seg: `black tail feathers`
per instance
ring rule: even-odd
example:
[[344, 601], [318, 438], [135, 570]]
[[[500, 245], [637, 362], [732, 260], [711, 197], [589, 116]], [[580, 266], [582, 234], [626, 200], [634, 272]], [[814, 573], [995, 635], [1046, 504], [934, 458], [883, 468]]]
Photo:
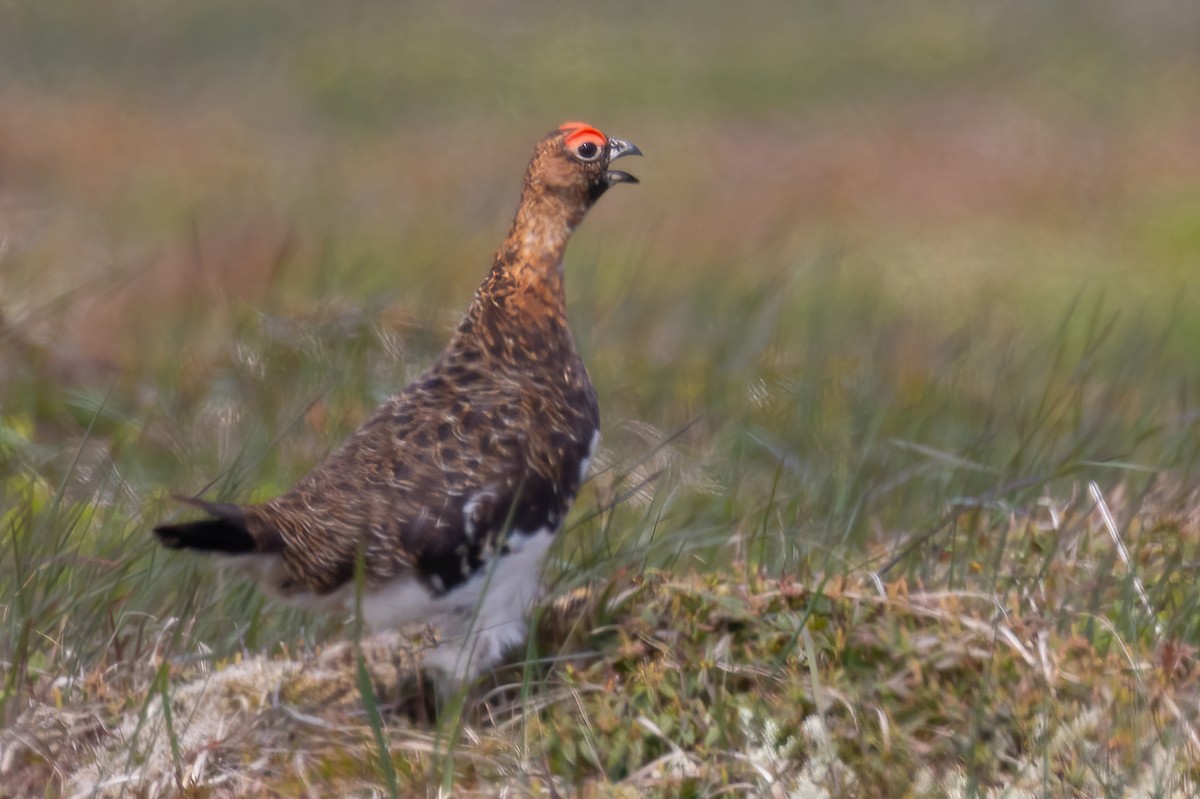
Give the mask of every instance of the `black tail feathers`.
[[153, 533], [164, 546], [175, 549], [182, 548], [229, 554], [243, 554], [256, 551], [258, 547], [255, 539], [246, 527], [245, 513], [236, 505], [206, 502], [201, 500], [180, 497], [180, 500], [204, 510], [217, 518], [193, 522], [156, 526]]

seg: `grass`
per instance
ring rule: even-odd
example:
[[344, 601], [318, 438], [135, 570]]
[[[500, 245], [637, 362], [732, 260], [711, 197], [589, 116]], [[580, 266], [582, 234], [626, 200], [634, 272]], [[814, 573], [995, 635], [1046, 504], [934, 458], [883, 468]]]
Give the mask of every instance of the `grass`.
[[[1200, 324], [1190, 278], [1200, 251], [1191, 9], [1166, 4], [1163, 17], [1015, 3], [985, 15], [912, 1], [866, 18], [842, 7], [699, 9], [682, 25], [676, 4], [641, 10], [637, 26], [613, 10], [504, 15], [481, 4], [469, 16], [379, 4], [360, 17], [288, 4], [213, 4], [100, 18], [80, 7], [18, 3], [0, 38], [0, 434], [0, 795], [351, 795], [1186, 796], [1196, 793], [1200, 421], [1193, 353]], [[359, 636], [352, 623], [284, 610], [203, 562], [157, 550], [146, 531], [178, 510], [168, 496], [207, 489], [212, 498], [262, 500], [285, 489], [439, 351], [502, 233], [532, 136], [579, 115], [640, 143], [642, 186], [607, 196], [576, 236], [566, 263], [572, 325], [601, 397], [605, 444], [549, 567], [535, 635], [512, 663], [431, 718], [403, 645]]]

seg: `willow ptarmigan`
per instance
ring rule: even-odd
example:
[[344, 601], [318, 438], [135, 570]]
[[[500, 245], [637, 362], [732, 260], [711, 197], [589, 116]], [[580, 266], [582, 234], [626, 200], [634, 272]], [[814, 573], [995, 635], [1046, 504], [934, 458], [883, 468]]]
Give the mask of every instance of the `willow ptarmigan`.
[[572, 121], [540, 140], [527, 170], [515, 219], [467, 313], [438, 359], [422, 376], [379, 408], [342, 446], [284, 494], [264, 504], [243, 506], [188, 500], [214, 518], [160, 526], [153, 531], [164, 545], [221, 554], [255, 578], [266, 594], [304, 605], [354, 607], [356, 558], [363, 547], [366, 579], [362, 602], [365, 621], [375, 630], [430, 624], [440, 642], [424, 655], [424, 667], [455, 682], [475, 677], [525, 638], [527, 612], [537, 593], [541, 563], [582, 482], [599, 436], [598, 401], [566, 321], [562, 259], [570, 236], [591, 205], [613, 184], [638, 182], [631, 174], [608, 169], [616, 158], [641, 153], [635, 145]]

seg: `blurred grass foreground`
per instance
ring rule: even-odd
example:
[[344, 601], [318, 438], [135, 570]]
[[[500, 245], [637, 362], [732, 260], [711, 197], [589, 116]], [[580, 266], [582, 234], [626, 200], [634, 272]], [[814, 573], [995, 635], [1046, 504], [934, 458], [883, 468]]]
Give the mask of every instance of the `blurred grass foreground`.
[[[494, 795], [863, 797], [1192, 796], [1199, 794], [1200, 345], [1200, 8], [1187, 2], [950, 4], [944, 2], [535, 5], [282, 2], [18, 2], [0, 5], [0, 796]], [[158, 551], [147, 529], [177, 512], [173, 492], [249, 502], [280, 493], [437, 354], [506, 229], [532, 141], [563, 120], [584, 118], [642, 146], [641, 186], [608, 195], [575, 237], [566, 266], [572, 326], [602, 400], [605, 447], [546, 574], [547, 591], [529, 647], [460, 704], [428, 709], [397, 644], [354, 640], [352, 625], [284, 610], [203, 562]]]

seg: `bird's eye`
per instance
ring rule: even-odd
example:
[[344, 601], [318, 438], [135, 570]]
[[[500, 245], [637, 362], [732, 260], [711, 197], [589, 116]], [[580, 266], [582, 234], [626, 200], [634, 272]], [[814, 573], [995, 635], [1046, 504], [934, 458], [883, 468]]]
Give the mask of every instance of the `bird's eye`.
[[596, 143], [589, 141], [585, 141], [576, 148], [576, 152], [580, 159], [586, 161], [590, 161], [594, 160], [599, 156], [600, 150]]

